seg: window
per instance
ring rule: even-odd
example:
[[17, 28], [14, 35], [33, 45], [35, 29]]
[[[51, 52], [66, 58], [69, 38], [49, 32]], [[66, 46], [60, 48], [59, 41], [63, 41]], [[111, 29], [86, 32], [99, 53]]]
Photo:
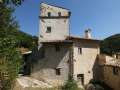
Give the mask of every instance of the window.
[[56, 71], [56, 75], [61, 75], [61, 68], [57, 68]]
[[118, 54], [116, 54], [116, 59], [119, 59]]
[[113, 67], [113, 73], [114, 75], [118, 75], [119, 73], [119, 68], [115, 67]]
[[51, 27], [49, 26], [48, 25], [46, 33], [51, 33]]
[[61, 12], [58, 12], [58, 16], [61, 16]]
[[57, 52], [60, 51], [60, 46], [59, 45], [55, 45], [55, 48]]
[[48, 12], [48, 17], [52, 16], [51, 15], [51, 12]]
[[78, 54], [82, 54], [82, 48], [78, 47]]
[[116, 59], [120, 59], [120, 54], [116, 54]]

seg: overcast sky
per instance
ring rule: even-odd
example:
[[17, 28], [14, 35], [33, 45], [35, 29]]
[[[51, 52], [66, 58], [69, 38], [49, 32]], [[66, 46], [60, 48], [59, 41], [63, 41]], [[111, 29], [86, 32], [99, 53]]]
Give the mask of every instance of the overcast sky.
[[21, 30], [28, 33], [32, 35], [38, 35], [39, 27], [39, 20], [38, 16], [40, 15], [40, 3], [43, 2], [57, 6], [63, 7], [69, 9], [70, 9], [71, 12], [70, 25], [71, 34], [73, 35], [77, 35], [78, 36], [83, 37], [84, 33], [84, 30], [87, 28], [91, 28], [92, 30], [92, 36], [97, 39], [103, 39], [111, 35], [115, 34], [120, 33], [120, 0], [24, 0], [23, 4], [21, 6], [17, 7], [15, 12], [14, 15], [19, 23], [20, 27], [20, 31]]

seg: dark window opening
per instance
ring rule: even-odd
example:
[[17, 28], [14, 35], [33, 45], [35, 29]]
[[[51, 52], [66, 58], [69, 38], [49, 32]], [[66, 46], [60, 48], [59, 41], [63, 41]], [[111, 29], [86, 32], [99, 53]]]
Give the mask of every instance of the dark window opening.
[[56, 75], [61, 75], [61, 68], [57, 68], [56, 71]]
[[116, 59], [120, 59], [120, 54], [116, 54]]
[[118, 59], [118, 55], [116, 55], [116, 59]]
[[78, 54], [82, 54], [82, 48], [79, 47], [78, 50]]
[[58, 12], [58, 16], [61, 16], [61, 12]]
[[80, 83], [81, 82], [82, 85], [84, 85], [84, 74], [79, 74], [77, 75], [77, 79]]
[[60, 46], [59, 45], [55, 45], [55, 48], [57, 52], [60, 51]]
[[68, 12], [69, 17], [71, 14], [71, 12]]
[[47, 29], [46, 33], [51, 33], [51, 27], [49, 27], [51, 26], [47, 27]]
[[51, 12], [48, 12], [48, 17], [52, 16], [51, 15]]
[[119, 74], [119, 70], [118, 69], [120, 68], [114, 67], [113, 68], [113, 73], [114, 75], [118, 75]]

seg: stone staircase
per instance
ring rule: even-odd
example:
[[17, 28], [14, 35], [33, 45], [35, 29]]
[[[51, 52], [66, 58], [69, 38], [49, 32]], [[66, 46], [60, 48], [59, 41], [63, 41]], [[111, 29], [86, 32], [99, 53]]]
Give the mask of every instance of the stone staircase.
[[14, 90], [46, 90], [48, 88], [53, 88], [52, 85], [49, 84], [42, 81], [40, 81], [30, 77], [26, 77], [22, 76], [18, 78], [17, 77], [15, 88], [14, 86]]

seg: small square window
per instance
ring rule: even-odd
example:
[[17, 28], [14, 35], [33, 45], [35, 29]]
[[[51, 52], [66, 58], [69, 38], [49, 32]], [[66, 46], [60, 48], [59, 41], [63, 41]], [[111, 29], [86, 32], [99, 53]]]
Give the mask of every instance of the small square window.
[[48, 17], [52, 16], [51, 15], [51, 12], [48, 12]]
[[113, 67], [113, 73], [114, 75], [118, 75], [119, 73], [119, 68], [115, 67]]
[[82, 54], [82, 48], [78, 47], [78, 54]]
[[49, 27], [51, 26], [47, 27], [47, 29], [46, 33], [51, 33], [51, 27]]
[[57, 52], [60, 51], [60, 46], [59, 45], [55, 45], [55, 48]]
[[56, 75], [61, 75], [61, 68], [56, 68]]
[[58, 12], [58, 16], [61, 16], [61, 12]]

